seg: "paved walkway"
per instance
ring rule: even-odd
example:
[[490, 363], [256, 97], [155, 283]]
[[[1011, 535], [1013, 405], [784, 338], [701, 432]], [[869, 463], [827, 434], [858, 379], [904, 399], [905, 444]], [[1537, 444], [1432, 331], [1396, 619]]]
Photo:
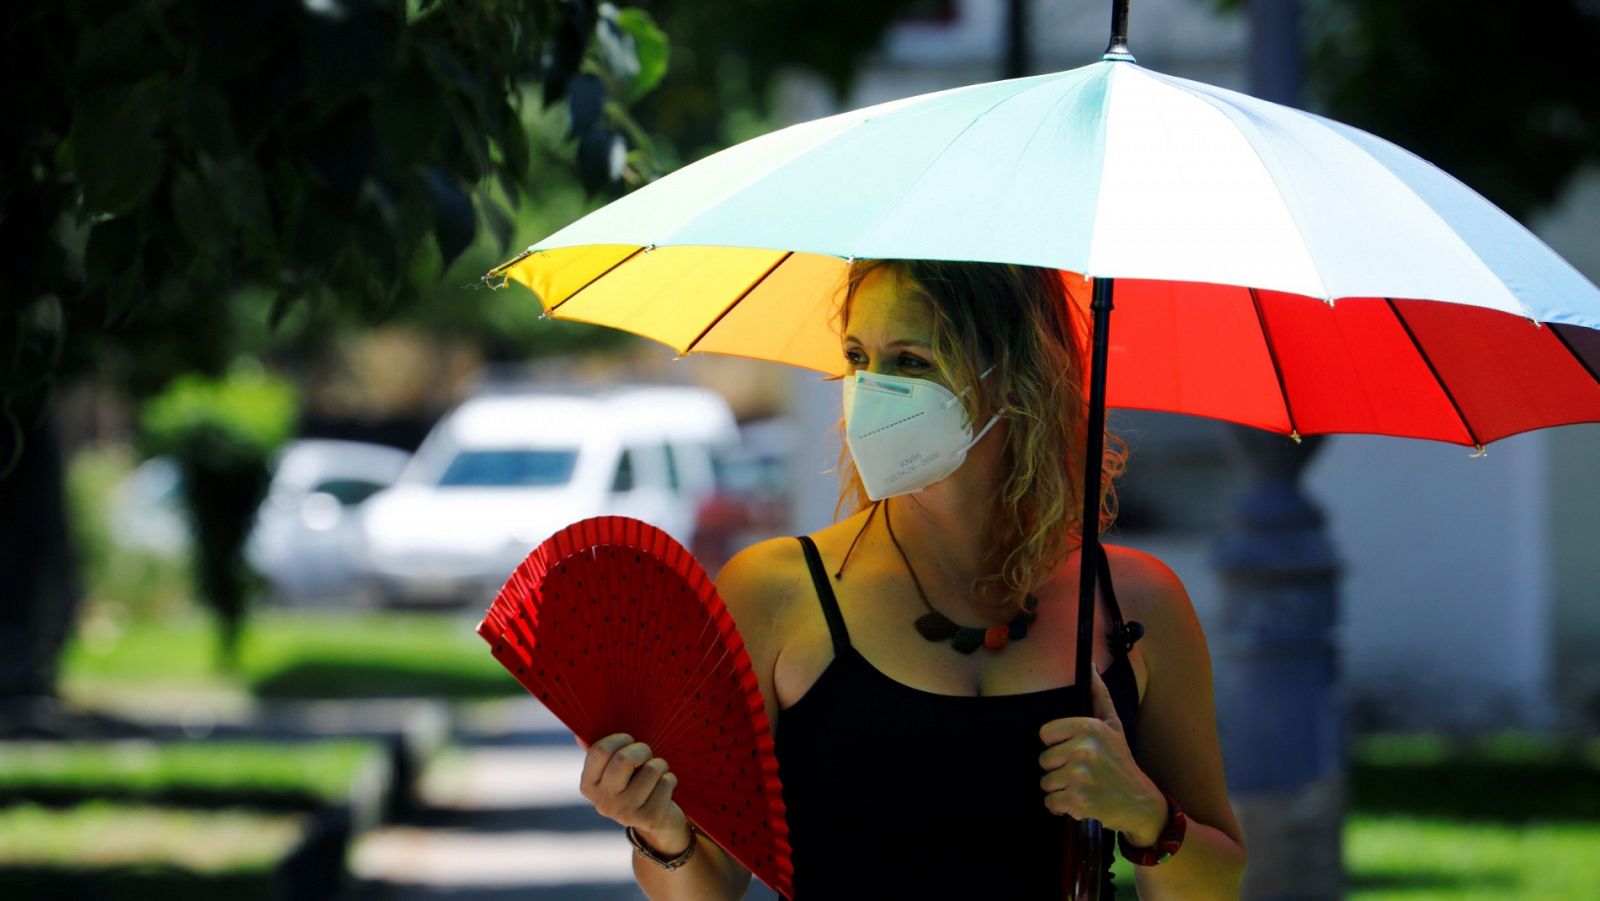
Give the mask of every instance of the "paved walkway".
[[[594, 812], [577, 790], [583, 755], [568, 731], [531, 699], [486, 710], [462, 727], [455, 749], [434, 762], [421, 781], [422, 810], [411, 822], [383, 827], [363, 837], [352, 853], [351, 868], [357, 880], [350, 895], [361, 901], [411, 901], [415, 899], [562, 901], [635, 901], [644, 897], [631, 879], [630, 850], [618, 826]], [[764, 886], [756, 885], [747, 898], [776, 899]]]

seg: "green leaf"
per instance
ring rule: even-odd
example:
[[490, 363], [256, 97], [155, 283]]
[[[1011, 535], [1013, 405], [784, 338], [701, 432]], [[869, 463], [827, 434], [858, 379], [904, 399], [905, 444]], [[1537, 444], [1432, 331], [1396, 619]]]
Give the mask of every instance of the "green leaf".
[[628, 87], [628, 102], [634, 102], [652, 90], [660, 83], [668, 68], [669, 58], [669, 45], [667, 35], [657, 26], [649, 13], [642, 9], [630, 7], [619, 11], [617, 15], [617, 24], [634, 39], [640, 70]]
[[263, 239], [270, 237], [274, 227], [263, 173], [255, 162], [241, 158], [232, 160], [217, 168], [211, 179], [217, 202], [232, 222], [250, 235]]
[[163, 113], [158, 82], [154, 79], [132, 85], [114, 87], [91, 92], [78, 100], [70, 136], [75, 174], [82, 188], [84, 212], [118, 215], [129, 212], [149, 198], [161, 181], [165, 165], [160, 147], [153, 135]]
[[218, 209], [217, 199], [211, 195], [192, 170], [181, 170], [174, 179], [170, 197], [173, 215], [183, 238], [194, 248], [204, 255], [218, 257], [228, 254], [230, 231], [226, 225], [222, 211]]
[[434, 215], [434, 232], [445, 267], [471, 244], [476, 230], [476, 220], [472, 203], [464, 193], [437, 170], [429, 169], [423, 173]]
[[146, 239], [145, 230], [137, 217], [118, 217], [100, 221], [94, 224], [88, 236], [84, 260], [87, 284], [92, 289], [127, 280], [129, 272], [137, 262]]
[[438, 157], [437, 148], [444, 142], [451, 126], [450, 115], [439, 79], [419, 53], [385, 80], [379, 88], [374, 109], [374, 123], [377, 139], [384, 155], [400, 170]]
[[[500, 144], [504, 167], [518, 183], [527, 176], [530, 163], [530, 152], [527, 131], [518, 115], [512, 111], [506, 118]], [[515, 193], [508, 191], [508, 195], [515, 201]]]
[[516, 228], [515, 221], [509, 212], [498, 203], [485, 197], [480, 204], [482, 214], [487, 226], [495, 241], [497, 250], [504, 251], [510, 247]]

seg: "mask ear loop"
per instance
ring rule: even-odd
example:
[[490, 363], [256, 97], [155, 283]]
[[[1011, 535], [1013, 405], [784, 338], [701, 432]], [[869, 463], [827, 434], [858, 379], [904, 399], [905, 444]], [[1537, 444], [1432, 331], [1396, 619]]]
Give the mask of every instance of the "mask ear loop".
[[[1002, 417], [1006, 407], [1002, 406], [993, 414], [988, 422], [968, 444], [963, 448], [963, 452], [971, 449], [995, 426]], [[952, 396], [950, 400], [944, 402], [943, 407], [947, 409], [959, 401], [960, 397], [971, 390], [971, 386], [964, 388], [961, 394]], [[987, 377], [994, 369], [996, 365], [992, 364], [978, 376], [980, 381]]]
[[997, 424], [1002, 417], [1001, 412], [996, 412], [988, 422], [964, 449], [969, 450], [981, 441], [986, 434]]

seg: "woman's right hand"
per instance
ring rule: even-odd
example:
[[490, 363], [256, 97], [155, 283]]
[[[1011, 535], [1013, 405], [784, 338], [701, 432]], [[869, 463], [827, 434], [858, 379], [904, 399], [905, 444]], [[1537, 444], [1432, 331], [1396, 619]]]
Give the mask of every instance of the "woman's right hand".
[[671, 797], [678, 780], [664, 759], [653, 756], [649, 746], [624, 733], [616, 733], [600, 739], [587, 749], [580, 789], [584, 798], [591, 802], [599, 813], [625, 826], [632, 827], [651, 848], [664, 857], [675, 856], [688, 848], [691, 838], [686, 815]]

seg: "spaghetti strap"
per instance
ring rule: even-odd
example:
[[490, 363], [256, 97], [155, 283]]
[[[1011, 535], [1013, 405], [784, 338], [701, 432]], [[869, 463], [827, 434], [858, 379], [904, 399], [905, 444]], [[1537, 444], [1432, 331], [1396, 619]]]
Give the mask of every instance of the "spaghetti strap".
[[817, 594], [832, 637], [835, 654], [840, 657], [850, 646], [848, 633], [834, 593], [828, 580], [826, 569], [816, 545], [810, 537], [802, 535], [797, 537], [802, 546]]
[[1103, 545], [1097, 545], [1098, 555], [1097, 565], [1099, 582], [1111, 621], [1111, 628], [1107, 636], [1110, 648], [1115, 654], [1126, 655], [1137, 641], [1143, 637], [1144, 631], [1142, 624], [1135, 622], [1124, 623], [1112, 582], [1108, 555]]

